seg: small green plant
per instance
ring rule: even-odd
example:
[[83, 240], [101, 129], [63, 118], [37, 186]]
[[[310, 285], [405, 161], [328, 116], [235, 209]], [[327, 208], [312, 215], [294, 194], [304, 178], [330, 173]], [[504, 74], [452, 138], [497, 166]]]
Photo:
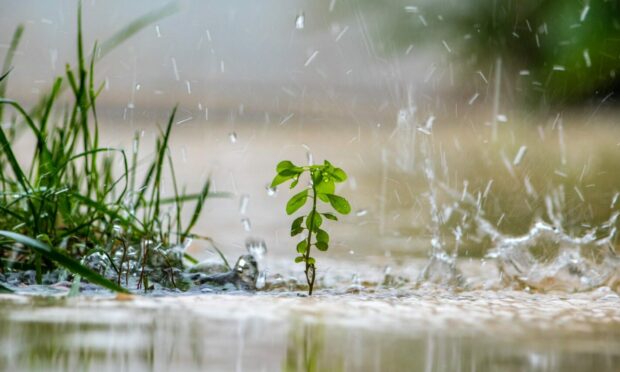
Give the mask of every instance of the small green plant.
[[286, 214], [291, 215], [304, 206], [309, 198], [312, 202], [310, 213], [297, 217], [291, 224], [291, 236], [297, 236], [307, 230], [307, 237], [298, 243], [296, 249], [299, 255], [295, 259], [295, 263], [305, 263], [305, 274], [309, 288], [307, 293], [312, 294], [316, 273], [316, 260], [311, 255], [311, 249], [314, 245], [319, 251], [327, 251], [329, 247], [329, 234], [321, 228], [323, 221], [323, 217], [329, 220], [337, 221], [336, 215], [328, 212], [318, 212], [317, 207], [317, 200], [330, 204], [335, 211], [341, 214], [350, 214], [351, 207], [346, 199], [335, 194], [335, 184], [347, 180], [347, 174], [340, 168], [334, 167], [329, 161], [325, 160], [323, 165], [297, 166], [290, 161], [286, 160], [280, 162], [276, 168], [277, 173], [271, 184], [272, 188], [291, 180], [290, 188], [292, 189], [298, 185], [301, 176], [307, 171], [310, 177], [310, 185], [300, 192], [291, 197], [286, 206]]

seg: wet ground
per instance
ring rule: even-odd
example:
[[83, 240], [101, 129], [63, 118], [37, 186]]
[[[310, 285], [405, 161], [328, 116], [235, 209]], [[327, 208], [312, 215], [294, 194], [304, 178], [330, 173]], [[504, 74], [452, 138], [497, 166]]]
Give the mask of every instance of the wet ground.
[[498, 281], [497, 270], [492, 260], [481, 266], [478, 261], [460, 260], [457, 266], [464, 278], [461, 288], [450, 288], [417, 282], [426, 260], [399, 262], [395, 259], [382, 257], [358, 262], [323, 259], [315, 296], [306, 297], [301, 274], [281, 260], [270, 258], [261, 261], [268, 273], [264, 288], [256, 292], [197, 290], [183, 294], [160, 291], [149, 295], [115, 296], [106, 292], [87, 290], [79, 297], [66, 298], [67, 289], [60, 286], [17, 288], [21, 295], [0, 295], [0, 370], [45, 370], [140, 371], [144, 370], [223, 371], [405, 371], [617, 371], [620, 365], [620, 296], [606, 286], [580, 293], [551, 292], [538, 293], [521, 288], [514, 290]]
[[56, 370], [131, 371], [154, 370], [273, 371], [277, 370], [354, 371], [565, 371], [616, 371], [620, 365], [620, 297], [606, 288], [583, 294], [531, 294], [520, 291], [468, 291], [458, 292], [429, 288], [403, 293], [387, 290], [370, 294], [360, 293], [338, 294], [321, 291], [311, 298], [295, 293], [242, 293], [171, 297], [120, 297], [104, 296], [66, 299], [3, 295], [0, 301], [0, 368], [4, 370]]

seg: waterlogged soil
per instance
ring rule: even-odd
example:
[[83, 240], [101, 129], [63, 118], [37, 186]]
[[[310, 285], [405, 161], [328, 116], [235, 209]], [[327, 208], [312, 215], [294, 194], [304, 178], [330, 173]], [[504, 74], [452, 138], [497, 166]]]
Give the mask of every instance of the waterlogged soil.
[[401, 371], [405, 370], [426, 371], [616, 371], [620, 369], [620, 296], [606, 287], [583, 293], [531, 293], [521, 290], [457, 290], [425, 285], [416, 289], [401, 290], [376, 288], [370, 292], [362, 287], [344, 290], [321, 289], [310, 298], [299, 291], [277, 290], [270, 291], [148, 296], [99, 294], [70, 298], [60, 296], [0, 295], [0, 369], [8, 371], [35, 370], [149, 371], [170, 370], [195, 371]]

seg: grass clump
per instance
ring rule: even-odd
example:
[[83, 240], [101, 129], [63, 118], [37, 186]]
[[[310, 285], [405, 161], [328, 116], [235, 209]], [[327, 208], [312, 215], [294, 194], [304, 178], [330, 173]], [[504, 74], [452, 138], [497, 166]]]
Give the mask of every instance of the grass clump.
[[[175, 107], [155, 144], [155, 154], [142, 181], [137, 180], [139, 137], [135, 136], [133, 152], [129, 155], [122, 149], [100, 146], [99, 141], [99, 126], [96, 101], [104, 85], [97, 86], [93, 75], [96, 60], [145, 26], [175, 10], [170, 5], [146, 15], [130, 24], [99, 46], [95, 44], [88, 57], [84, 51], [81, 21], [81, 4], [79, 4], [77, 19], [77, 66], [67, 66], [65, 76], [56, 78], [51, 89], [33, 109], [27, 110], [17, 102], [6, 98], [6, 88], [13, 56], [23, 32], [23, 26], [17, 28], [0, 74], [0, 121], [10, 106], [12, 114], [9, 124], [0, 127], [0, 277], [22, 272], [34, 273], [35, 282], [42, 283], [45, 276], [61, 280], [65, 274], [72, 275], [115, 291], [125, 292], [130, 288], [150, 289], [149, 281], [169, 287], [183, 287], [178, 275], [182, 267], [184, 241], [191, 237], [191, 230], [200, 216], [204, 202], [211, 196], [209, 180], [196, 195], [181, 193], [174, 178], [174, 170], [168, 146], [175, 117]], [[18, 134], [33, 135], [35, 142], [31, 159], [19, 159], [14, 151], [14, 143]], [[166, 170], [173, 175], [174, 197], [162, 197], [162, 179]], [[184, 225], [180, 214], [186, 202], [196, 202], [190, 222]], [[59, 98], [65, 90], [70, 98], [70, 105], [59, 104]], [[0, 289], [9, 290], [5, 284]]]

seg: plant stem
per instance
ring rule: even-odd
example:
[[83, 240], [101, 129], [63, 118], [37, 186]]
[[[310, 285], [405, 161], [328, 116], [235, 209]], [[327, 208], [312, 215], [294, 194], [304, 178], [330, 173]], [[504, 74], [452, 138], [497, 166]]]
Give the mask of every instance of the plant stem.
[[314, 264], [309, 264], [308, 261], [310, 257], [311, 244], [311, 240], [314, 227], [314, 223], [316, 211], [317, 195], [314, 182], [312, 186], [313, 196], [313, 204], [311, 212], [308, 216], [311, 218], [309, 228], [307, 242], [307, 246], [305, 258], [305, 262], [306, 266], [305, 273], [308, 285], [309, 285], [309, 291], [308, 293], [311, 297], [315, 278], [315, 268]]

